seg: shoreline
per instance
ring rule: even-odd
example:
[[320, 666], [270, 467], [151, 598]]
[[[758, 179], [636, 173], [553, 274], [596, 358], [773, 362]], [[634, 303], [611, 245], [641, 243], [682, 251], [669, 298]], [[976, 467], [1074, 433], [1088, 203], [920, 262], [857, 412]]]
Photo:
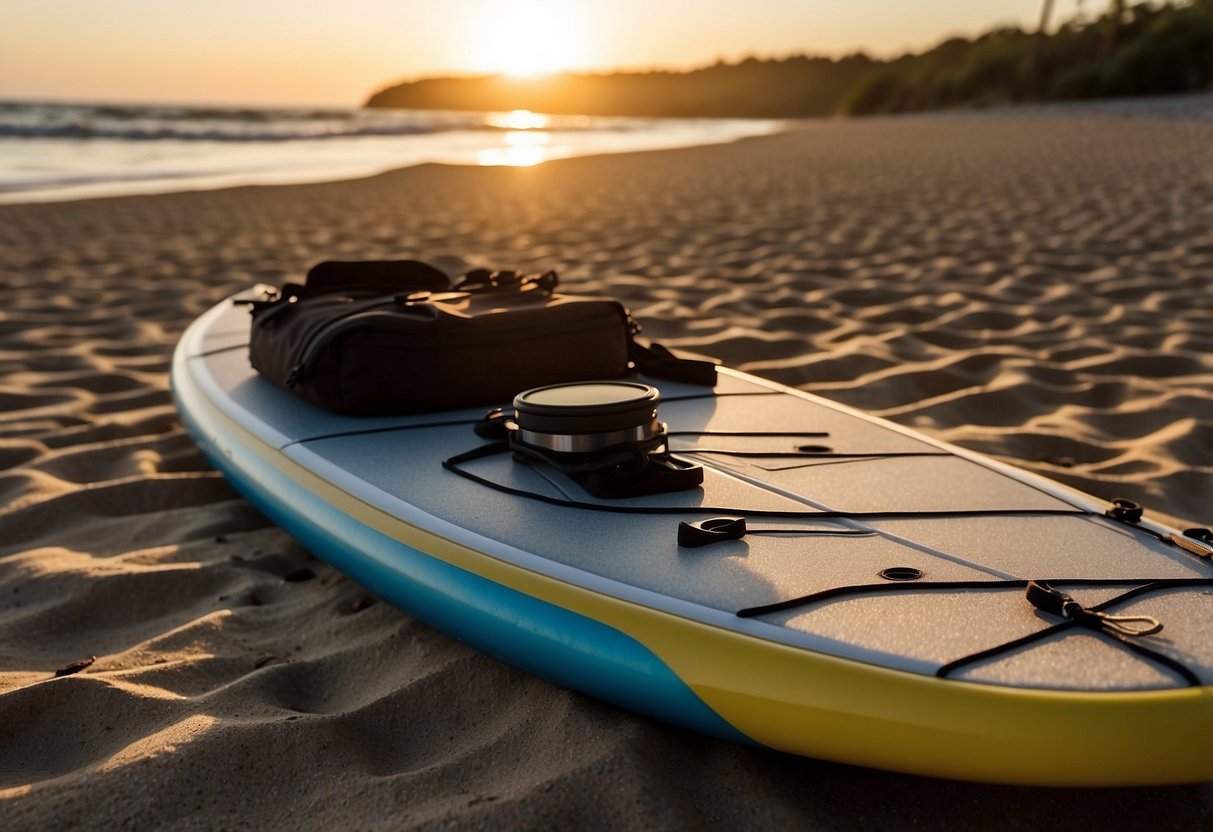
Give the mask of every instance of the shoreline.
[[[425, 164], [357, 180], [0, 206], [4, 307], [0, 312], [0, 740], [0, 825], [11, 828], [120, 826], [362, 828], [698, 827], [951, 829], [958, 813], [982, 829], [1035, 830], [1044, 811], [1058, 826], [1114, 824], [1118, 829], [1199, 828], [1213, 818], [1213, 784], [1141, 789], [1025, 789], [926, 779], [796, 758], [707, 739], [634, 716], [527, 676], [421, 625], [322, 563], [246, 505], [205, 462], [180, 427], [167, 386], [168, 358], [185, 325], [220, 299], [254, 282], [284, 283], [324, 258], [418, 257], [454, 274], [477, 266], [558, 271], [565, 292], [602, 292], [621, 299], [645, 325], [645, 336], [843, 402], [1105, 498], [1128, 497], [1189, 524], [1208, 525], [1213, 469], [1213, 213], [1206, 172], [1213, 123], [1046, 113], [1030, 119], [986, 112], [978, 118], [933, 115], [815, 123], [756, 140], [641, 153], [584, 156], [519, 169]], [[94, 662], [61, 679], [54, 672], [92, 656]]]
[[[369, 116], [360, 122], [360, 112], [344, 113], [344, 120], [314, 124], [300, 118], [269, 124], [250, 136], [245, 122], [192, 122], [188, 119], [156, 118], [152, 107], [146, 117], [155, 126], [132, 128], [119, 121], [88, 128], [96, 133], [59, 135], [55, 131], [80, 129], [55, 123], [67, 114], [44, 115], [42, 127], [17, 124], [18, 135], [7, 135], [0, 123], [0, 155], [10, 155], [0, 173], [0, 205], [73, 201], [116, 196], [195, 192], [245, 186], [313, 184], [351, 180], [430, 163], [475, 166], [527, 167], [558, 159], [708, 145], [785, 130], [782, 121], [766, 119], [656, 119], [548, 116], [543, 114], [434, 111], [398, 111], [382, 125]], [[81, 166], [80, 157], [92, 160]]]
[[349, 169], [326, 173], [320, 168], [309, 174], [267, 171], [187, 178], [191, 185], [179, 188], [171, 179], [143, 185], [137, 180], [64, 186], [45, 190], [0, 192], [0, 206], [56, 203], [129, 196], [148, 196], [243, 188], [319, 184], [362, 180], [388, 173], [430, 164], [466, 167], [529, 167], [563, 159], [680, 149], [730, 143], [829, 123], [966, 119], [1049, 118], [1084, 117], [1091, 118], [1163, 120], [1213, 122], [1213, 91], [1200, 93], [1036, 103], [969, 109], [964, 108], [854, 117], [831, 116], [801, 119], [725, 119], [669, 118], [671, 122], [751, 123], [764, 131], [711, 140], [689, 141], [662, 136], [639, 142], [635, 146], [578, 148], [536, 161], [516, 154], [514, 162], [508, 161], [508, 149], [498, 154], [500, 162], [476, 162], [468, 152], [447, 153], [445, 158], [428, 158], [441, 152], [418, 155], [417, 161], [401, 165], [374, 166], [363, 171]]

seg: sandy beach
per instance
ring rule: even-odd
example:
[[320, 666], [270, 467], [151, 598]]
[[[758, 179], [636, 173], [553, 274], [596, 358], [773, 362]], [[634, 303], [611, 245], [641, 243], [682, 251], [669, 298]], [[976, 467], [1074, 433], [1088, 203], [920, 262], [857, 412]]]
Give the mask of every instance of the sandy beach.
[[252, 509], [204, 462], [178, 421], [167, 385], [171, 350], [191, 319], [250, 283], [296, 280], [319, 259], [421, 258], [453, 274], [478, 266], [558, 271], [566, 291], [607, 293], [625, 302], [654, 339], [855, 406], [1106, 498], [1135, 498], [1152, 514], [1185, 525], [1213, 524], [1213, 99], [797, 124], [783, 134], [706, 147], [561, 160], [530, 168], [416, 167], [355, 181], [0, 207], [0, 829], [191, 829], [634, 828], [985, 829], [1099, 828], [1196, 830], [1213, 824], [1213, 785], [1103, 791], [1024, 789], [925, 779], [802, 759], [715, 741], [623, 712], [502, 665], [392, 608], [317, 559]]

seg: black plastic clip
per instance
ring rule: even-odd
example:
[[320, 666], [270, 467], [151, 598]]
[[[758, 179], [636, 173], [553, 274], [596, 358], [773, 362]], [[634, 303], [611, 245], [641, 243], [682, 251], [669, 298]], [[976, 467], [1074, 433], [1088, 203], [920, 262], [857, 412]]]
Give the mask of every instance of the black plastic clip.
[[[260, 286], [232, 299], [233, 305], [248, 307], [254, 319], [263, 324], [271, 315], [264, 314], [269, 310], [286, 308], [297, 300], [302, 287], [294, 284], [288, 284], [281, 289], [270, 286]], [[255, 293], [257, 289], [261, 289], [259, 295]]]
[[249, 306], [254, 308], [258, 308], [273, 304], [279, 301], [283, 296], [276, 287], [266, 286], [261, 288], [260, 296], [253, 296], [251, 291], [232, 299], [233, 305], [242, 306]]
[[1123, 523], [1136, 524], [1142, 519], [1144, 510], [1142, 505], [1132, 500], [1121, 498], [1112, 499], [1112, 507], [1106, 511], [1106, 516]]
[[655, 453], [646, 455], [640, 447], [627, 448], [626, 444], [621, 452], [631, 458], [622, 462], [571, 474], [573, 478], [592, 495], [608, 499], [615, 499], [686, 490], [698, 487], [703, 483], [704, 473], [702, 466], [688, 461], [677, 459], [665, 453]]
[[719, 517], [695, 522], [680, 522], [678, 528], [678, 545], [687, 548], [695, 548], [726, 540], [738, 540], [743, 538], [747, 531], [745, 518], [738, 518]]

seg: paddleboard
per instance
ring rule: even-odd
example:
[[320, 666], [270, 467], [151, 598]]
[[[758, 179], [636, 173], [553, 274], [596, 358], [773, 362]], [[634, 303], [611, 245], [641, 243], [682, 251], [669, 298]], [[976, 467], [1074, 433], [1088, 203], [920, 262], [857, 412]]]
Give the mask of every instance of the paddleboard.
[[987, 782], [1065, 786], [1172, 784], [1213, 779], [1213, 563], [1199, 531], [1168, 528], [1127, 502], [1113, 504], [804, 392], [722, 367], [716, 389], [641, 379], [661, 390], [660, 414], [675, 458], [704, 468], [700, 488], [618, 499], [595, 498], [554, 468], [499, 453], [474, 454], [486, 441], [473, 431], [487, 408], [396, 417], [352, 418], [324, 412], [257, 376], [248, 363], [249, 313], [228, 299], [201, 316], [183, 335], [172, 361], [172, 387], [182, 421], [207, 457], [249, 501], [315, 553], [380, 597], [488, 654], [576, 691], [719, 738], [835, 761], [909, 773]]

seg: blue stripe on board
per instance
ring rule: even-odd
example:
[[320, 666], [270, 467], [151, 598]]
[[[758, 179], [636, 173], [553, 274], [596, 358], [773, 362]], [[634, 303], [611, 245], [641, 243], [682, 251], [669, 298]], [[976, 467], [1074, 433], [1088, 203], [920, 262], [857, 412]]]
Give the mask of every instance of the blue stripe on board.
[[734, 742], [756, 744], [709, 708], [675, 673], [644, 645], [610, 626], [501, 585], [430, 556], [365, 525], [305, 489], [268, 464], [256, 469], [237, 461], [243, 456], [255, 464], [257, 458], [226, 436], [220, 448], [211, 435], [219, 426], [203, 427], [182, 400], [179, 378], [173, 382], [181, 419], [208, 459], [250, 502], [311, 551], [391, 604], [503, 661], [558, 684], [610, 702], [636, 712]]

